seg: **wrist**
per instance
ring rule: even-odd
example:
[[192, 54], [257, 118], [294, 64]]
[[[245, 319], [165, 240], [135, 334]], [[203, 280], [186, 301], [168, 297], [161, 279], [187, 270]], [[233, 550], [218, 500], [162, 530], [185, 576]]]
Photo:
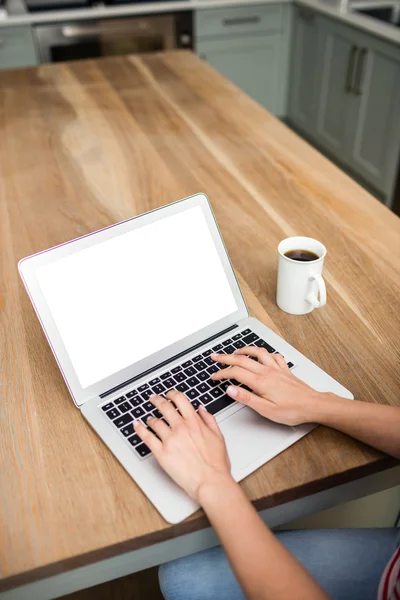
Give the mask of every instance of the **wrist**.
[[340, 406], [342, 405], [343, 399], [331, 392], [315, 392], [309, 407], [309, 422], [316, 423], [329, 426], [330, 422], [330, 415], [335, 413], [340, 410]]
[[240, 487], [233, 478], [230, 473], [223, 474], [221, 473], [216, 473], [210, 477], [198, 487], [196, 498], [197, 502], [205, 509], [210, 503], [214, 503], [216, 499], [220, 500], [228, 494]]

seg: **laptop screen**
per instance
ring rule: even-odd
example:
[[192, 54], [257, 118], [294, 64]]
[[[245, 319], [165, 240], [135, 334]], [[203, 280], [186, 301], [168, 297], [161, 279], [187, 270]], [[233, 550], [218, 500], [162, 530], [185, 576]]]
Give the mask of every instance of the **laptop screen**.
[[196, 206], [84, 249], [38, 269], [37, 279], [82, 388], [86, 388], [158, 351], [235, 312], [238, 308], [201, 207]]

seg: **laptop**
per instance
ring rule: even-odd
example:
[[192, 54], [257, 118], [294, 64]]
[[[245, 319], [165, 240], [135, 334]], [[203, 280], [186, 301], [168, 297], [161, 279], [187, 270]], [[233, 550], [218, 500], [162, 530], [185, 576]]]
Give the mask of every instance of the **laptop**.
[[18, 263], [20, 274], [75, 405], [168, 523], [178, 523], [199, 508], [161, 469], [149, 449], [133, 431], [133, 421], [138, 418], [145, 424], [149, 416], [158, 413], [148, 398], [154, 393], [163, 394], [173, 388], [184, 392], [196, 410], [202, 404], [215, 416], [225, 438], [232, 466], [233, 477], [239, 481], [307, 434], [315, 425], [291, 427], [270, 422], [227, 396], [225, 390], [229, 382], [214, 382], [209, 376], [223, 366], [210, 359], [211, 352], [231, 353], [237, 348], [254, 345], [282, 354], [295, 375], [317, 390], [329, 391], [350, 399], [350, 392], [258, 320], [250, 317], [207, 197], [201, 193], [25, 258]]

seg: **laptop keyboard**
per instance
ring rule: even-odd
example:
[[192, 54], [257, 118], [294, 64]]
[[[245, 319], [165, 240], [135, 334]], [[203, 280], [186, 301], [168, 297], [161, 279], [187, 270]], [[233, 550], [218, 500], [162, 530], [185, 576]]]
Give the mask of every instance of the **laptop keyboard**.
[[[204, 405], [211, 414], [216, 415], [236, 402], [225, 393], [226, 388], [231, 384], [249, 389], [244, 385], [235, 380], [214, 381], [210, 379], [210, 375], [227, 366], [213, 361], [210, 357], [212, 352], [231, 354], [237, 349], [247, 346], [255, 346], [267, 349], [269, 353], [276, 353], [275, 349], [251, 330], [246, 329], [200, 353], [167, 371], [134, 388], [112, 401], [107, 402], [98, 406], [135, 451], [139, 457], [144, 458], [151, 454], [150, 450], [133, 430], [133, 420], [140, 420], [146, 425], [147, 419], [151, 416], [162, 418], [161, 414], [149, 400], [150, 396], [154, 394], [163, 395], [172, 389], [183, 392], [191, 402], [193, 408], [197, 411], [200, 405]], [[288, 362], [289, 369], [293, 367], [293, 363]]]

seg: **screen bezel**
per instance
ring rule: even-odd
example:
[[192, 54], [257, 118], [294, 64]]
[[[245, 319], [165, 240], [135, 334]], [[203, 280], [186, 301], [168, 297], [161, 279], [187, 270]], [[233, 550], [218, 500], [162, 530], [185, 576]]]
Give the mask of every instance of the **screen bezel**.
[[[248, 317], [248, 311], [208, 199], [205, 194], [197, 194], [100, 230], [22, 259], [17, 266], [31, 301], [68, 388], [76, 405], [80, 406], [92, 398], [100, 395], [149, 370], [221, 331], [228, 328], [240, 320]], [[196, 206], [201, 206], [215, 244], [236, 303], [238, 307], [237, 311], [153, 354], [117, 372], [86, 388], [82, 388], [41, 290], [36, 274], [38, 269], [64, 257], [112, 238], [149, 224], [166, 217], [189, 209]]]

